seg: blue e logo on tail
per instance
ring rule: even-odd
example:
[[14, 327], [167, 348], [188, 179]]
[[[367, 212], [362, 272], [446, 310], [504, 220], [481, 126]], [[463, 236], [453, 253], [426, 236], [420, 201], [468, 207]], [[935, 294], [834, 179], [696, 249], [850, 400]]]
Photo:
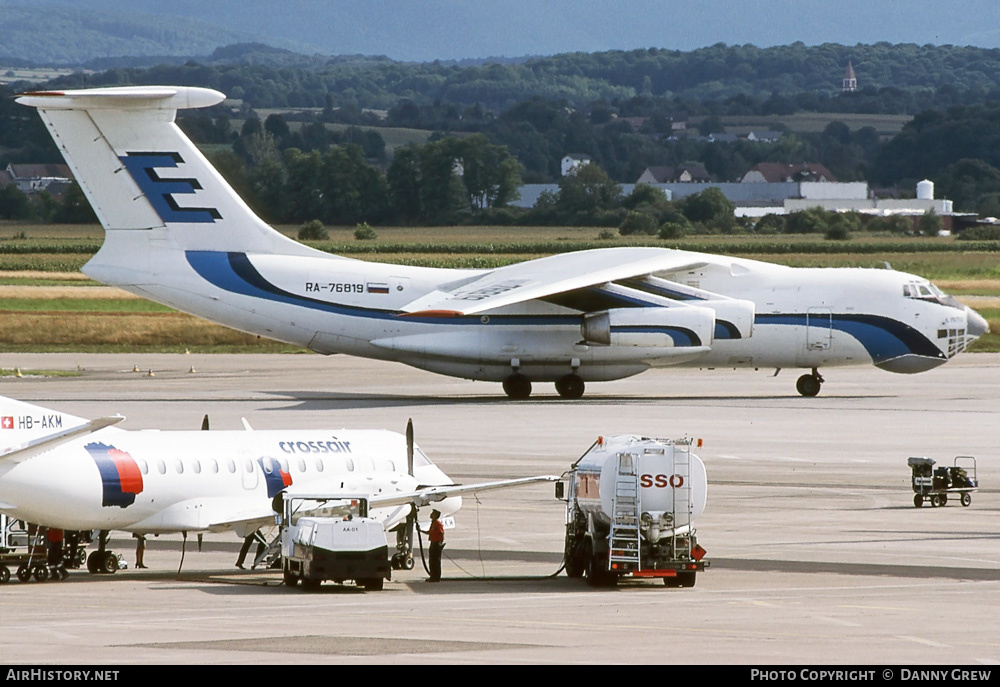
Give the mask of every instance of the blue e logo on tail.
[[156, 171], [157, 168], [177, 168], [178, 164], [185, 162], [177, 152], [130, 152], [120, 158], [132, 177], [143, 192], [164, 223], [176, 222], [193, 223], [211, 223], [223, 217], [215, 208], [180, 207], [172, 196], [175, 194], [192, 194], [203, 187], [195, 178], [160, 178]]

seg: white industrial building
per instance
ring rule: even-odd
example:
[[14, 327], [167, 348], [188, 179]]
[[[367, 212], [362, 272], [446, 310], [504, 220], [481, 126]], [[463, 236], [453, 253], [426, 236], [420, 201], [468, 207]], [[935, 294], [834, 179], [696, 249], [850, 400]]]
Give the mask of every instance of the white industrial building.
[[[710, 188], [718, 188], [736, 207], [735, 215], [741, 217], [758, 217], [770, 214], [782, 215], [818, 207], [828, 211], [855, 212], [872, 215], [922, 215], [930, 211], [944, 217], [954, 214], [952, 201], [934, 198], [933, 182], [925, 180], [917, 183], [916, 198], [906, 199], [873, 197], [866, 182], [840, 182], [820, 181], [740, 183], [736, 182], [687, 182], [648, 184], [665, 192], [668, 199], [675, 201]], [[517, 207], [533, 208], [542, 192], [559, 193], [559, 184], [530, 184], [520, 187], [520, 198], [511, 204]], [[626, 196], [634, 190], [636, 184], [621, 184], [622, 192]]]

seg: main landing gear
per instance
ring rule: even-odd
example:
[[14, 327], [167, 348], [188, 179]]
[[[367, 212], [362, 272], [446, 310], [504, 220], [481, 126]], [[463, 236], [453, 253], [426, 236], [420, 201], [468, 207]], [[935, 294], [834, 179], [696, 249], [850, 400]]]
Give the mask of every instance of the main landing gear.
[[507, 396], [512, 399], [525, 399], [529, 397], [532, 391], [531, 381], [525, 375], [515, 372], [503, 380], [503, 389]]
[[806, 374], [799, 377], [796, 383], [796, 389], [802, 396], [809, 397], [815, 397], [819, 392], [824, 379], [818, 372], [818, 368], [813, 368], [811, 374]]
[[[531, 394], [531, 380], [520, 372], [517, 365], [512, 360], [510, 376], [503, 380], [503, 391], [509, 398], [518, 399], [528, 398]], [[562, 398], [581, 398], [586, 387], [581, 376], [575, 372], [579, 365], [578, 361], [574, 359], [571, 373], [563, 376], [556, 380], [556, 390]]]
[[575, 374], [568, 374], [561, 378], [555, 382], [555, 387], [559, 395], [564, 398], [571, 399], [577, 399], [583, 396], [585, 389], [585, 385], [583, 379], [579, 376]]
[[[416, 509], [411, 507], [411, 511], [402, 527], [397, 530], [396, 552], [390, 557], [390, 565], [393, 570], [410, 570], [414, 569], [413, 546], [414, 530], [416, 526], [417, 518]], [[407, 440], [409, 445], [412, 445], [412, 435], [408, 426]]]
[[101, 530], [98, 543], [98, 550], [92, 552], [87, 559], [87, 570], [92, 574], [114, 574], [120, 569], [118, 555], [111, 551], [105, 550], [110, 533], [108, 530]]

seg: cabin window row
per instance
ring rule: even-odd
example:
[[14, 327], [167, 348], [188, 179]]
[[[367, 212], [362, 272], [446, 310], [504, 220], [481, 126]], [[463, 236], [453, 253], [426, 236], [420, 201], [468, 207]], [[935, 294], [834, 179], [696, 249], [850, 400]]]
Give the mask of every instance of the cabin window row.
[[[256, 460], [246, 457], [238, 460], [231, 458], [220, 461], [214, 458], [185, 461], [179, 458], [170, 460], [158, 459], [153, 464], [158, 474], [166, 474], [169, 470], [179, 475], [189, 471], [195, 474], [207, 473], [216, 474], [224, 471], [233, 474], [239, 473], [251, 474], [260, 466], [267, 475], [276, 471], [306, 473], [310, 471], [321, 473], [328, 469], [322, 458], [317, 457], [313, 459], [311, 468], [306, 458], [300, 457], [290, 461], [284, 458], [262, 457]], [[347, 458], [342, 462], [344, 471], [353, 473], [357, 468], [354, 458]], [[150, 474], [150, 466], [145, 459], [136, 459], [141, 473], [145, 475]], [[374, 470], [374, 462], [370, 459], [361, 459], [361, 469]], [[387, 459], [384, 467], [392, 472], [396, 470], [395, 462]]]

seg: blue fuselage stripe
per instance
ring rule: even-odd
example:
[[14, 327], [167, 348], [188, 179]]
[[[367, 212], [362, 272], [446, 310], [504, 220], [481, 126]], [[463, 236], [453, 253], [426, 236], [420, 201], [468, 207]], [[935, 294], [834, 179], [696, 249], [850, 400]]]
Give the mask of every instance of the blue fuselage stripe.
[[945, 359], [946, 355], [931, 341], [923, 334], [903, 322], [885, 316], [873, 315], [850, 315], [842, 314], [824, 315], [817, 319], [814, 315], [812, 324], [806, 314], [756, 314], [755, 323], [767, 325], [810, 326], [841, 331], [853, 337], [862, 344], [875, 363], [891, 360], [906, 355], [915, 355]]
[[[186, 256], [189, 264], [202, 278], [219, 288], [237, 294], [339, 315], [377, 319], [394, 319], [405, 313], [394, 310], [369, 308], [332, 303], [291, 293], [276, 286], [263, 277], [244, 253], [227, 253], [215, 251], [187, 251]], [[490, 323], [516, 326], [523, 325], [551, 325], [580, 326], [580, 315], [551, 315], [539, 316], [517, 315], [491, 315]], [[446, 317], [407, 317], [407, 322], [443, 325], [482, 325], [481, 315]]]
[[[189, 264], [202, 278], [221, 289], [243, 295], [339, 315], [380, 319], [393, 319], [403, 314], [398, 311], [337, 304], [291, 293], [272, 284], [253, 266], [246, 254], [236, 252], [188, 251], [186, 255]], [[905, 323], [884, 316], [834, 314], [820, 319], [822, 325], [846, 333], [859, 341], [876, 363], [909, 354], [946, 359], [946, 355], [927, 337]], [[510, 326], [542, 325], [579, 326], [580, 315], [490, 315], [490, 322]], [[615, 328], [622, 332], [662, 332], [672, 337], [677, 345], [701, 345], [700, 338], [686, 328], [664, 327]], [[810, 322], [806, 313], [758, 314], [754, 317], [757, 325], [807, 326]], [[406, 318], [410, 322], [443, 325], [481, 325], [480, 315], [445, 318], [425, 317]], [[717, 321], [715, 331], [716, 339], [735, 338], [729, 323]]]

